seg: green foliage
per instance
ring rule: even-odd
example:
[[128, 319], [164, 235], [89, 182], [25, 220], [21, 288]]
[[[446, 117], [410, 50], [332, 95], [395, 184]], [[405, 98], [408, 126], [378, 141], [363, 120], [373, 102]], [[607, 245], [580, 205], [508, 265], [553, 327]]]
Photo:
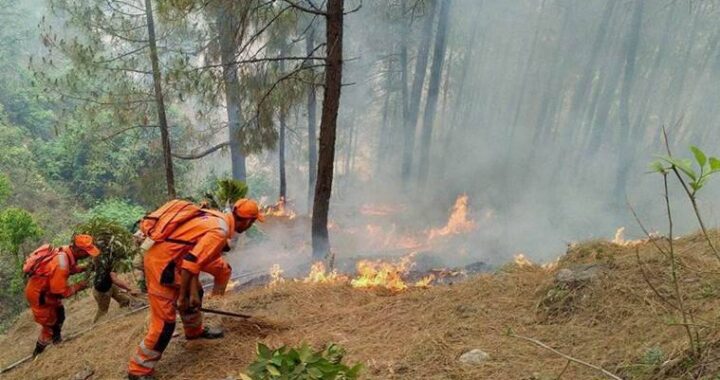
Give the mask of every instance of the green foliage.
[[298, 348], [291, 348], [284, 346], [273, 350], [259, 342], [256, 349], [257, 359], [248, 368], [247, 373], [241, 375], [242, 380], [294, 380], [307, 379], [330, 380], [346, 380], [357, 379], [363, 364], [356, 364], [350, 368], [341, 362], [346, 352], [342, 347], [330, 343], [324, 350], [315, 351], [305, 343]]
[[40, 237], [42, 235], [42, 231], [35, 221], [31, 214], [22, 209], [11, 207], [0, 212], [0, 246], [4, 250], [11, 252], [15, 255], [19, 254], [20, 248], [26, 241]]
[[138, 248], [134, 242], [132, 234], [122, 225], [114, 220], [96, 217], [76, 227], [76, 233], [83, 233], [93, 236], [95, 245], [101, 250], [99, 261], [107, 267], [111, 267], [114, 271], [125, 272], [131, 270], [132, 260], [138, 252]]
[[711, 175], [720, 172], [720, 159], [713, 157], [709, 157], [699, 148], [691, 145], [690, 149], [694, 157], [695, 161], [688, 159], [683, 159], [667, 156], [660, 157], [658, 160], [651, 163], [651, 170], [662, 174], [666, 174], [671, 170], [676, 170], [684, 175], [688, 185], [690, 186], [692, 197], [704, 187]]
[[0, 204], [3, 204], [7, 199], [10, 195], [11, 191], [11, 186], [10, 182], [8, 178], [5, 174], [1, 173], [0, 174]]
[[108, 199], [99, 203], [87, 212], [78, 215], [81, 220], [90, 222], [94, 219], [103, 219], [111, 221], [122, 227], [127, 231], [131, 231], [133, 226], [145, 213], [144, 208], [130, 202], [118, 199]]
[[215, 188], [211, 191], [206, 193], [205, 196], [211, 203], [211, 207], [219, 209], [229, 207], [237, 200], [245, 197], [248, 192], [248, 187], [245, 182], [231, 179], [218, 179], [215, 184]]

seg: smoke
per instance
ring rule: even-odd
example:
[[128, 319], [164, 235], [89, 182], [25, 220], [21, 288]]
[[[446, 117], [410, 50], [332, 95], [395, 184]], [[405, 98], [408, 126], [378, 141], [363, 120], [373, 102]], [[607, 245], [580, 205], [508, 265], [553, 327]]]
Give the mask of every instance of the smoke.
[[[409, 1], [405, 14], [399, 12], [399, 2], [366, 2], [360, 10], [346, 17], [344, 80], [339, 125], [331, 221], [366, 238], [355, 240], [337, 229], [331, 229], [331, 241], [338, 257], [354, 257], [375, 249], [373, 238], [356, 227], [374, 223], [398, 234], [419, 235], [446, 222], [456, 197], [467, 193], [472, 217], [480, 223], [475, 230], [452, 238], [449, 243], [426, 249], [433, 257], [451, 266], [479, 261], [500, 264], [519, 252], [536, 261], [551, 260], [564, 252], [568, 243], [595, 238], [611, 238], [619, 227], [626, 227], [629, 238], [641, 233], [626, 204], [632, 203], [651, 230], [666, 229], [661, 176], [648, 173], [648, 163], [664, 152], [660, 129], [666, 126], [674, 154], [689, 157], [688, 146], [695, 143], [712, 155], [720, 134], [716, 109], [720, 96], [720, 54], [716, 53], [720, 36], [715, 23], [718, 9], [713, 2], [646, 2], [642, 8], [635, 2], [598, 0], [452, 1], [447, 47], [432, 138], [429, 177], [425, 184], [418, 181], [419, 130], [427, 97], [427, 76], [416, 133], [415, 158], [410, 180], [404, 182], [400, 171], [403, 147], [403, 96], [399, 55], [403, 41], [402, 23], [414, 17], [408, 36], [408, 84], [418, 74], [413, 71], [428, 1]], [[290, 122], [295, 133], [288, 146], [289, 196], [299, 211], [307, 210], [306, 114], [301, 109]], [[680, 187], [671, 184], [672, 202], [679, 234], [698, 228]], [[702, 210], [709, 222], [714, 222], [720, 185], [710, 182], [700, 195]], [[373, 219], [358, 212], [364, 204], [399, 204], [401, 211]], [[276, 167], [275, 152], [269, 152], [256, 162], [259, 168]], [[286, 241], [286, 247], [309, 242], [309, 230]], [[309, 251], [296, 253], [305, 259]]]

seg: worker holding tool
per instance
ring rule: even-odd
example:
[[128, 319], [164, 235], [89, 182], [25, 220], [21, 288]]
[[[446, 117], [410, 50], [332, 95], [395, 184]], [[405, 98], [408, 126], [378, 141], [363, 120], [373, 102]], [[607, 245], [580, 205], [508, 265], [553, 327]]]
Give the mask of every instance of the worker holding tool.
[[186, 339], [214, 339], [223, 337], [223, 330], [203, 327], [201, 311], [202, 290], [198, 277], [200, 270], [219, 258], [223, 249], [234, 233], [241, 233], [251, 227], [256, 220], [263, 221], [257, 202], [247, 199], [239, 199], [229, 213], [209, 211], [187, 201], [179, 200], [170, 201], [141, 221], [140, 228], [146, 237], [141, 247], [146, 250], [144, 257], [144, 269], [150, 307], [150, 319], [148, 331], [129, 362], [128, 379], [153, 379], [154, 368], [174, 333], [176, 314], [179, 310]]
[[117, 262], [110, 252], [102, 252], [99, 256], [93, 258], [93, 268], [94, 272], [93, 285], [93, 296], [97, 304], [97, 311], [92, 323], [96, 323], [107, 314], [112, 298], [116, 301], [121, 308], [133, 306], [138, 303], [133, 296], [139, 294], [139, 291], [134, 290], [124, 281], [120, 278], [114, 270]]
[[24, 263], [23, 270], [29, 279], [25, 289], [25, 295], [36, 322], [42, 327], [33, 353], [33, 357], [43, 352], [50, 343], [59, 343], [62, 339], [61, 332], [65, 317], [65, 311], [62, 300], [86, 288], [88, 283], [82, 281], [72, 285], [67, 284], [70, 275], [82, 272], [84, 269], [77, 266], [78, 261], [90, 256], [95, 257], [100, 253], [99, 249], [94, 245], [92, 236], [83, 234], [73, 236], [71, 245], [55, 248], [49, 245], [43, 245], [31, 254]]

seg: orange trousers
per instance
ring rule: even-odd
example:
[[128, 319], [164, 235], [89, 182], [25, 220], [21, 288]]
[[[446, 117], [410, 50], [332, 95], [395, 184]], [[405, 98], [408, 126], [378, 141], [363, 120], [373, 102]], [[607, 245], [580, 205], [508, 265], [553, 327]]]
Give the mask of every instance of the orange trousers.
[[31, 309], [35, 322], [40, 325], [40, 332], [37, 341], [41, 346], [46, 346], [53, 342], [57, 342], [61, 340], [61, 332], [65, 317], [65, 310], [61, 299], [46, 294], [44, 278], [39, 279], [31, 279], [28, 284], [25, 290], [25, 295]]
[[[148, 299], [150, 307], [150, 321], [146, 335], [137, 348], [135, 354], [131, 357], [128, 368], [129, 373], [137, 376], [152, 375], [155, 367], [169, 343], [175, 330], [177, 313], [176, 304], [179, 294], [179, 288], [168, 286], [163, 286], [160, 281], [163, 271], [170, 263], [159, 255], [147, 254], [144, 260], [145, 274], [148, 286]], [[183, 323], [184, 333], [187, 338], [194, 338], [200, 336], [203, 331], [202, 313], [198, 311], [192, 312], [180, 312], [180, 316]], [[175, 278], [179, 278], [179, 273], [175, 273]]]
[[224, 294], [232, 273], [232, 267], [221, 257], [219, 257], [201, 268], [201, 271], [212, 275], [214, 279], [214, 283], [212, 291], [212, 296], [222, 295]]

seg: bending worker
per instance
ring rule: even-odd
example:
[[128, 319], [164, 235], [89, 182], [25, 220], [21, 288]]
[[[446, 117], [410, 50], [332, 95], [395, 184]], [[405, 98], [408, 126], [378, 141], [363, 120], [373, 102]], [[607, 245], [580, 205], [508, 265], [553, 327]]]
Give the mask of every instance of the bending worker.
[[36, 250], [26, 261], [23, 270], [29, 277], [24, 294], [31, 308], [35, 321], [42, 327], [32, 356], [40, 354], [51, 343], [59, 343], [62, 339], [61, 332], [65, 317], [65, 310], [62, 302], [62, 298], [67, 298], [87, 287], [87, 283], [83, 281], [72, 285], [67, 284], [70, 275], [82, 272], [84, 269], [77, 267], [77, 261], [91, 256], [95, 257], [101, 252], [93, 243], [93, 238], [89, 235], [74, 235], [71, 245], [58, 248], [54, 248], [49, 245], [45, 245]]
[[153, 378], [154, 368], [169, 343], [175, 328], [176, 310], [179, 310], [186, 339], [214, 339], [223, 337], [222, 330], [204, 327], [200, 310], [202, 293], [198, 278], [201, 269], [219, 258], [223, 249], [234, 232], [240, 233], [250, 228], [256, 220], [264, 221], [255, 200], [241, 199], [235, 203], [230, 213], [210, 212], [205, 210], [176, 226], [163, 241], [159, 241], [150, 247], [144, 256], [144, 269], [150, 307], [150, 320], [147, 334], [140, 343], [129, 363], [128, 379], [148, 380]]

